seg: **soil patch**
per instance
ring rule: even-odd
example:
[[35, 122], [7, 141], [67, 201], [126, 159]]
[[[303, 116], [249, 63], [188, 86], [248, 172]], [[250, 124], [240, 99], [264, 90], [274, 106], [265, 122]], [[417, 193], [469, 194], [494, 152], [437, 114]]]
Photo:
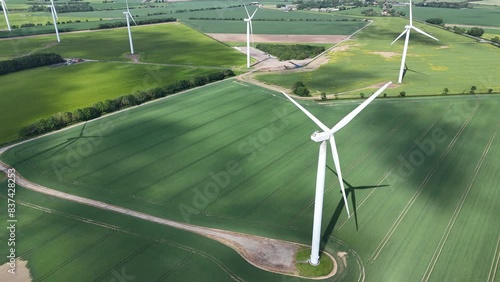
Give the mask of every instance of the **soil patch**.
[[23, 282], [32, 281], [32, 280], [29, 268], [27, 266], [27, 261], [19, 260], [19, 258], [16, 262], [15, 274], [12, 274], [7, 271], [11, 268], [10, 267], [8, 263], [6, 263], [0, 266], [0, 281], [19, 282]]
[[391, 57], [399, 55], [398, 53], [392, 52], [371, 52], [371, 54], [375, 54], [380, 55], [385, 58], [391, 58]]

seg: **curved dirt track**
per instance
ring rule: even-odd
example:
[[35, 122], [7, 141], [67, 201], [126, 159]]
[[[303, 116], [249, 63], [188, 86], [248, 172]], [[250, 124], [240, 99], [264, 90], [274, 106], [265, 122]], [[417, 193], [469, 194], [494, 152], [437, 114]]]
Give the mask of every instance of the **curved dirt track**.
[[[234, 249], [246, 260], [251, 264], [264, 270], [292, 276], [300, 277], [295, 266], [295, 259], [296, 253], [302, 245], [292, 242], [239, 233], [212, 228], [202, 227], [166, 219], [99, 201], [78, 196], [51, 189], [32, 182], [26, 179], [16, 172], [16, 183], [25, 188], [36, 192], [86, 205], [135, 217], [152, 222], [195, 233], [212, 239], [220, 242]], [[337, 261], [328, 253], [334, 263], [334, 268], [330, 274], [316, 279], [321, 279], [331, 277], [336, 274], [337, 268]], [[10, 166], [0, 161], [0, 170], [6, 174]], [[5, 148], [0, 150], [0, 154], [5, 151]]]

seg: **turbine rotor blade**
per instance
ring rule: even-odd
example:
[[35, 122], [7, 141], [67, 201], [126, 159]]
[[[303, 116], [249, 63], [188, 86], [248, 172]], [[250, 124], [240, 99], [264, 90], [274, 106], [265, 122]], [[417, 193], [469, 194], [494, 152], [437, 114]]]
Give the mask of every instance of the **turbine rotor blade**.
[[413, 29], [418, 32], [437, 41], [439, 41], [438, 39], [425, 32], [420, 29], [416, 27], [412, 26]]
[[54, 14], [56, 19], [58, 19], [58, 17], [54, 2], [52, 1], [54, 0], [51, 0], [51, 3], [53, 11]]
[[345, 191], [342, 175], [340, 166], [340, 162], [336, 145], [333, 135], [331, 135], [330, 138], [330, 144], [332, 151], [332, 155], [334, 162], [339, 182], [341, 189], [342, 194], [347, 212], [349, 219], [350, 217], [350, 213], [348, 205], [347, 197]]
[[137, 26], [137, 24], [133, 17], [130, 13], [129, 11], [127, 16], [129, 16], [132, 21], [133, 21], [136, 26]]
[[344, 127], [346, 125], [356, 116], [370, 103], [388, 87], [392, 82], [388, 82], [366, 100], [336, 124], [331, 130], [331, 134], [333, 134]]
[[246, 11], [248, 18], [249, 19], [250, 19], [250, 15], [248, 10], [245, 4], [244, 3], [244, 7]]
[[1, 2], [2, 4], [2, 9], [7, 13], [8, 13], [7, 6], [6, 7], [6, 2], [2, 0]]
[[392, 45], [400, 38], [404, 35], [405, 35], [406, 32], [408, 32], [408, 29], [404, 28], [406, 29], [393, 41], [390, 45]]
[[282, 92], [280, 92], [284, 95], [294, 104], [311, 119], [314, 123], [320, 127], [323, 131], [328, 132], [331, 130], [313, 115], [288, 95], [286, 93]]
[[253, 18], [256, 13], [258, 9], [258, 6], [257, 8], [252, 15], [251, 17], [250, 15], [250, 19], [254, 19]]

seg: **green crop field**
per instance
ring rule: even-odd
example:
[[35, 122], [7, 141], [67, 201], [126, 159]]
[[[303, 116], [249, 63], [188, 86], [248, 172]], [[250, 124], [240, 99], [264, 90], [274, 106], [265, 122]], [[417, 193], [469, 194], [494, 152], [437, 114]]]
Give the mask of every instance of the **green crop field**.
[[[55, 189], [175, 220], [310, 244], [318, 145], [308, 138], [317, 127], [280, 94], [232, 80], [211, 85], [97, 120], [17, 146], [0, 157], [28, 179]], [[336, 136], [344, 179], [348, 188], [350, 208], [356, 212], [349, 220], [344, 211], [332, 160], [328, 159], [323, 226], [325, 246], [329, 252], [348, 251], [348, 272], [333, 280], [356, 281], [366, 275], [366, 281], [483, 281], [490, 279], [495, 267], [500, 228], [494, 215], [498, 214], [500, 156], [498, 112], [500, 97], [496, 95], [470, 95], [427, 98], [379, 98]], [[333, 125], [358, 105], [359, 101], [334, 101], [320, 106], [311, 102], [302, 104], [328, 125]], [[244, 276], [246, 281], [269, 281], [270, 277]], [[203, 274], [192, 272], [194, 280], [203, 280]], [[172, 233], [173, 237], [180, 240], [181, 233]]]
[[[19, 129], [39, 119], [58, 112], [71, 111], [81, 107], [89, 106], [97, 102], [142, 90], [160, 86], [183, 79], [188, 79], [198, 75], [208, 73], [211, 69], [203, 67], [221, 68], [245, 65], [245, 56], [239, 52], [181, 24], [175, 23], [137, 27], [133, 29], [134, 47], [139, 56], [139, 61], [152, 64], [114, 63], [110, 62], [92, 62], [65, 67], [53, 68], [46, 67], [0, 76], [0, 82], [4, 86], [0, 92], [0, 103], [3, 107], [0, 117], [4, 122], [0, 131], [0, 144], [15, 140]], [[54, 35], [1, 40], [0, 45], [5, 59], [23, 55], [33, 52], [54, 52], [66, 58], [81, 58], [105, 61], [131, 61], [125, 55], [129, 50], [127, 31], [122, 28], [112, 30], [67, 34], [61, 34], [62, 42], [56, 45]], [[180, 65], [182, 66], [169, 66], [168, 64]]]
[[[362, 19], [351, 18], [325, 13], [320, 14], [302, 11], [287, 13], [281, 10], [261, 9], [256, 13], [253, 22], [253, 30], [255, 34], [290, 34], [335, 35], [347, 35], [354, 32], [366, 24]], [[205, 33], [246, 33], [246, 24], [241, 20], [247, 15], [243, 7], [220, 10], [201, 11], [176, 14], [174, 16], [179, 18], [187, 24]], [[229, 19], [237, 19], [235, 20], [207, 20], [202, 18]], [[253, 12], [254, 8], [250, 6], [250, 12]]]
[[[401, 91], [405, 91], [407, 95], [418, 95], [441, 94], [446, 87], [451, 94], [469, 93], [472, 86], [476, 86], [477, 92], [500, 91], [500, 56], [498, 56], [498, 48], [488, 44], [480, 44], [471, 39], [437, 28], [415, 24], [420, 28], [438, 38], [438, 42], [412, 31], [406, 63], [409, 69], [402, 84], [393, 89], [387, 89], [388, 96], [397, 96]], [[388, 19], [377, 18], [374, 23], [356, 35], [352, 40], [342, 43], [341, 49], [330, 53], [330, 61], [315, 71], [258, 75], [258, 79], [266, 83], [275, 84], [288, 88], [298, 81], [303, 81], [314, 93], [318, 94], [323, 91], [329, 94], [351, 91], [344, 95], [359, 97], [361, 92], [367, 94], [377, 89], [361, 89], [385, 81], [392, 81], [397, 82], [399, 71], [404, 39], [400, 39], [397, 43], [389, 45], [401, 32], [408, 21], [401, 19]]]
[[[230, 281], [234, 276], [245, 280], [252, 278], [267, 281], [280, 279], [277, 275], [263, 271], [250, 265], [235, 252], [217, 242], [186, 232], [77, 204], [43, 195], [18, 187], [16, 194], [17, 205], [16, 214], [16, 255], [22, 260], [27, 262], [33, 281], [92, 281], [96, 280], [109, 281], [198, 281], [208, 276], [217, 281]], [[0, 264], [7, 262], [7, 248], [1, 248]], [[8, 218], [6, 210], [2, 204], [0, 219], [5, 222]], [[7, 189], [1, 189], [0, 199], [6, 202]], [[9, 236], [7, 228], [2, 228], [0, 234], [4, 239]], [[2, 181], [0, 185], [5, 188], [8, 182]]]
[[[485, 26], [500, 27], [500, 8], [488, 6], [476, 6], [472, 9], [453, 9], [443, 8], [421, 7], [413, 7], [413, 12], [414, 18], [423, 21], [430, 18], [442, 18], [445, 24], [455, 24], [474, 25]], [[396, 10], [404, 10], [408, 16], [409, 11], [408, 7], [395, 7]]]
[[[351, 34], [365, 25], [367, 23], [361, 21], [353, 22], [339, 22], [317, 21], [306, 22], [296, 21], [292, 22], [280, 21], [255, 21], [253, 24], [253, 28], [254, 34], [296, 34], [319, 35], [347, 35]], [[242, 21], [232, 21], [228, 20], [223, 21], [203, 20], [183, 20], [183, 22], [192, 27], [205, 33], [246, 33], [246, 24]]]
[[19, 129], [32, 123], [40, 118], [44, 118], [58, 112], [72, 111], [79, 108], [91, 106], [97, 102], [115, 98], [122, 95], [135, 93], [137, 90], [153, 88], [184, 79], [211, 72], [207, 69], [197, 69], [182, 67], [170, 67], [154, 65], [141, 65], [133, 64], [88, 62], [74, 65], [52, 68], [46, 67], [0, 76], [0, 82], [3, 86], [0, 92], [0, 103], [2, 107], [0, 114], [2, 125], [0, 132], [0, 144], [17, 139]]
[[[135, 52], [140, 54], [140, 61], [154, 63], [191, 65], [198, 66], [229, 67], [245, 65], [245, 58], [243, 54], [179, 23], [168, 23], [155, 25], [132, 27], [132, 34]], [[0, 48], [6, 51], [1, 55], [5, 57], [17, 56], [33, 51], [54, 52], [68, 58], [81, 58], [97, 60], [108, 60], [123, 61], [131, 60], [123, 55], [130, 53], [127, 28], [118, 28], [118, 29], [66, 34], [61, 34], [61, 43], [57, 45], [54, 34], [29, 38], [19, 38], [0, 41]]]

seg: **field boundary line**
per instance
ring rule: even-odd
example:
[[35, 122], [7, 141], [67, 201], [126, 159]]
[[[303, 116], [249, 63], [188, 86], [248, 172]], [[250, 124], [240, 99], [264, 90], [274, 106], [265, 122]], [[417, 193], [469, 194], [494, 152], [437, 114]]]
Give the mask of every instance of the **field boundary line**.
[[[499, 248], [500, 244], [500, 236], [497, 241], [497, 245], [496, 246], [495, 251], [490, 269], [487, 280], [487, 282], [494, 282], [496, 275], [496, 274], [500, 260], [500, 252]], [[495, 262], [496, 260], [496, 264]]]
[[376, 249], [369, 261], [370, 266], [376, 259], [392, 236], [395, 231], [406, 215], [416, 200], [423, 190], [430, 179], [433, 175], [437, 167], [452, 148], [470, 121], [477, 111], [479, 107], [477, 104], [473, 111], [458, 131], [445, 150], [440, 157], [438, 161], [434, 163], [434, 165], [429, 173], [423, 181], [418, 189], [401, 212], [398, 217], [384, 237], [381, 242]]
[[493, 142], [496, 136], [500, 123], [498, 123], [496, 128], [485, 147], [481, 156], [474, 170], [474, 174], [467, 188], [462, 195], [458, 204], [446, 228], [444, 233], [441, 238], [428, 266], [421, 281], [426, 282], [428, 281], [430, 277], [449, 236], [465, 202], [479, 172]]

